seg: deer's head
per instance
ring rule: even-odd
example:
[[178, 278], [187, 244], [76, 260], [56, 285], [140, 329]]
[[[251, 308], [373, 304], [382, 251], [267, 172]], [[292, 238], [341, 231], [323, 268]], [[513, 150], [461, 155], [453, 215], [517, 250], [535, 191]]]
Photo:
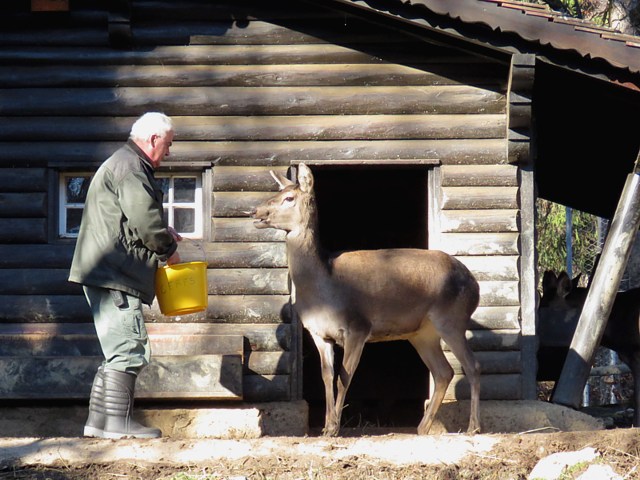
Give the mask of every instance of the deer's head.
[[311, 227], [316, 222], [314, 191], [313, 187], [314, 181], [311, 171], [305, 164], [298, 164], [298, 183], [293, 182], [281, 174], [271, 171], [271, 175], [279, 185], [280, 192], [255, 208], [251, 216], [256, 220], [253, 225], [257, 228], [275, 228], [288, 232], [292, 232]]

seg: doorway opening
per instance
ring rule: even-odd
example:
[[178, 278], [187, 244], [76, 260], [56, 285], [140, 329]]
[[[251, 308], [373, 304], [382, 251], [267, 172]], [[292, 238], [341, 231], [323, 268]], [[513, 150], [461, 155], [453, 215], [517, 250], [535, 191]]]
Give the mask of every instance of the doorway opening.
[[[428, 169], [424, 166], [311, 166], [314, 175], [321, 246], [330, 251], [390, 248], [427, 248], [428, 190]], [[413, 347], [406, 340], [366, 344], [349, 390], [342, 415], [342, 426], [347, 427], [416, 427], [423, 415], [423, 407], [429, 391], [428, 370]], [[318, 352], [306, 330], [303, 337], [303, 395], [309, 406], [309, 422], [312, 429], [320, 428], [324, 425], [325, 399]], [[336, 366], [342, 359], [342, 349], [336, 346]]]

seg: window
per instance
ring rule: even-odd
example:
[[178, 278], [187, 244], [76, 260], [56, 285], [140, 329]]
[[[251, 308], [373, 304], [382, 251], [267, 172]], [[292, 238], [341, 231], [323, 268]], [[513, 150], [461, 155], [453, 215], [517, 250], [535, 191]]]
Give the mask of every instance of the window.
[[[185, 238], [203, 238], [203, 214], [202, 177], [198, 174], [156, 174], [156, 179], [164, 192], [164, 219], [172, 226]], [[92, 173], [75, 173], [61, 173], [59, 177], [59, 236], [63, 238], [76, 238], [78, 234], [83, 210], [87, 192]]]
[[74, 238], [78, 235], [87, 192], [92, 173], [64, 173], [60, 175], [60, 199], [59, 204], [60, 208], [59, 215], [59, 236], [65, 238]]
[[156, 174], [156, 179], [161, 186], [164, 194], [164, 200], [163, 204], [165, 221], [172, 226], [185, 238], [203, 238], [202, 203], [202, 184], [200, 176], [175, 174], [171, 175], [161, 174]]

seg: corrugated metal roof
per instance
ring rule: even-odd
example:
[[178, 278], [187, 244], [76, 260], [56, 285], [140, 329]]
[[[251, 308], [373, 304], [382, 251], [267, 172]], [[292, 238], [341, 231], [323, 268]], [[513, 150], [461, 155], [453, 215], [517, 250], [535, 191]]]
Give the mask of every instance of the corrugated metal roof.
[[566, 16], [559, 12], [551, 10], [548, 6], [517, 1], [497, 0], [409, 0], [410, 5], [420, 5], [437, 14], [446, 16], [470, 24], [482, 24], [497, 32], [512, 33], [527, 41], [547, 45], [559, 50], [573, 51], [586, 58], [601, 59], [618, 68], [626, 69], [634, 73], [640, 73], [640, 37], [625, 34], [614, 29], [599, 26], [595, 23]]

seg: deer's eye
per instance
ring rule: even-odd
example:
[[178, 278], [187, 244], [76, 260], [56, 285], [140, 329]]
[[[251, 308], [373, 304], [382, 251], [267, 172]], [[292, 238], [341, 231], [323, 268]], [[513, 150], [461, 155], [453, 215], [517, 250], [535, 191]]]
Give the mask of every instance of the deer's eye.
[[285, 202], [290, 203], [294, 201], [294, 197], [290, 195], [291, 196], [287, 196], [283, 199], [283, 203]]

